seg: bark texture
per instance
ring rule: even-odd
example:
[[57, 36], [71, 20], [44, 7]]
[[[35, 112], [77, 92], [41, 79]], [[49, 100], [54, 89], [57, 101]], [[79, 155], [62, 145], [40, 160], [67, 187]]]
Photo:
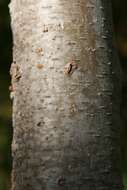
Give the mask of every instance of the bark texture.
[[12, 84], [11, 88], [13, 97], [13, 122], [14, 130], [12, 148], [13, 161], [12, 184], [12, 190], [122, 190], [121, 177], [119, 163], [120, 156], [119, 137], [119, 112], [118, 108], [119, 100], [116, 95], [118, 92], [118, 81], [117, 74], [119, 70], [114, 54], [112, 43], [112, 24], [110, 0], [24, 0], [12, 0], [10, 7], [10, 11], [12, 20], [13, 40], [13, 63], [11, 68]]

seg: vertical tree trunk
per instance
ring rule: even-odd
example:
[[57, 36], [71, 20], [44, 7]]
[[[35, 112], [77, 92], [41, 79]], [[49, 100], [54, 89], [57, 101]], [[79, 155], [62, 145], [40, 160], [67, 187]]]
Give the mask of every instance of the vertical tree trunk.
[[[119, 162], [120, 157], [119, 136], [119, 125], [115, 121], [115, 117], [119, 118], [118, 105], [119, 102], [115, 95], [118, 91], [113, 80], [119, 70], [117, 63], [114, 58], [112, 43], [112, 24], [110, 0], [48, 0], [11, 0], [10, 8], [14, 41], [13, 52], [13, 63], [10, 72], [12, 76], [12, 84], [11, 88], [13, 95], [13, 119], [14, 131], [12, 148], [13, 160], [12, 185], [12, 190], [122, 190]], [[117, 77], [114, 81], [117, 83]]]

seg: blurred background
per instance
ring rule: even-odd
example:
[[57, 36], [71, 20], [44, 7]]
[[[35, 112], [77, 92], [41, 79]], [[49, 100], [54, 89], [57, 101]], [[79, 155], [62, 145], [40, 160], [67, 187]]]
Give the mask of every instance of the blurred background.
[[0, 0], [0, 190], [7, 190], [9, 189], [10, 181], [11, 159], [11, 150], [10, 150], [12, 134], [11, 114], [11, 102], [9, 98], [9, 92], [8, 88], [10, 83], [9, 69], [12, 57], [12, 37], [10, 27], [10, 20], [9, 16], [8, 7], [9, 0]]
[[[11, 110], [11, 102], [9, 98], [9, 92], [8, 87], [9, 89], [10, 81], [9, 70], [12, 59], [12, 37], [10, 25], [10, 18], [9, 14], [8, 7], [9, 0], [0, 0], [0, 63], [1, 67], [0, 68], [0, 190], [9, 190], [10, 184], [11, 161], [11, 149], [12, 133]], [[113, 15], [116, 40], [116, 46], [118, 50], [120, 59], [121, 66], [123, 71], [122, 80], [122, 95], [121, 104], [122, 134], [121, 140], [122, 150], [122, 165], [124, 186], [125, 186], [124, 190], [127, 190], [127, 134], [127, 0], [112, 0]]]

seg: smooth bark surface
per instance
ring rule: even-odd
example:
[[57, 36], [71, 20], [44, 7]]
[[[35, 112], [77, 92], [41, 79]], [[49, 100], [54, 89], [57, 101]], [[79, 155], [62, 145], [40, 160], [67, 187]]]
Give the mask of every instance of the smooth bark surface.
[[118, 106], [119, 102], [118, 95], [118, 80], [116, 74], [119, 70], [114, 54], [112, 43], [112, 24], [110, 0], [24, 0], [12, 0], [10, 7], [14, 43], [13, 50], [13, 63], [11, 68], [12, 84], [11, 88], [13, 99], [13, 122], [14, 130], [12, 147], [13, 161], [12, 184], [12, 190], [122, 190], [120, 169], [119, 166], [120, 153], [119, 140], [119, 111]]

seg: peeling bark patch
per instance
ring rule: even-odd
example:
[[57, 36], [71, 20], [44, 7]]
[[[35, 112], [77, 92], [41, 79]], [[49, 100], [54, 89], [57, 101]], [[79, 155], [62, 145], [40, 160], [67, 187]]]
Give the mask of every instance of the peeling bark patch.
[[36, 52], [39, 56], [43, 56], [44, 54], [44, 52], [42, 48], [38, 48], [37, 47]]
[[75, 60], [73, 59], [68, 63], [67, 64], [64, 69], [64, 73], [68, 75], [72, 75], [74, 71], [78, 68], [78, 66]]
[[9, 87], [10, 95], [10, 99], [12, 99], [13, 101], [15, 93], [16, 89], [16, 84], [15, 83], [19, 81], [22, 75], [21, 72], [20, 67], [16, 64], [15, 60], [11, 65], [10, 71], [11, 79], [11, 85]]
[[11, 65], [10, 72], [11, 78], [12, 76], [12, 81], [18, 81], [21, 77], [21, 72], [19, 66], [15, 63], [17, 62], [13, 62]]

